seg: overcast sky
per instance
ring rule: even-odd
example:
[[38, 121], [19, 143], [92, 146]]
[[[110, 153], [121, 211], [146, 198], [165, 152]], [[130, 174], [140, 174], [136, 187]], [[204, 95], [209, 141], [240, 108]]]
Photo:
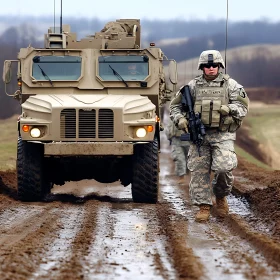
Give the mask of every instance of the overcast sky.
[[[63, 16], [70, 16], [105, 19], [129, 18], [150, 19], [163, 19], [167, 20], [180, 18], [186, 20], [203, 19], [207, 20], [212, 19], [225, 19], [227, 14], [227, 0], [97, 0], [63, 0]], [[266, 20], [270, 22], [276, 22], [280, 21], [280, 0], [228, 0], [229, 21], [239, 21], [244, 20], [248, 21], [261, 20]], [[48, 15], [53, 16], [55, 11], [56, 17], [59, 18], [60, 14], [60, 6], [61, 0], [0, 0], [1, 4], [0, 15], [8, 15], [25, 16], [29, 15], [36, 16]]]

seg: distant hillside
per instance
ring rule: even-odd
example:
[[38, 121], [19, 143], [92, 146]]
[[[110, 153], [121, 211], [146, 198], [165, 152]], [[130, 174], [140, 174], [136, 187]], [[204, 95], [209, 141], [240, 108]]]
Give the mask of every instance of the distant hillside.
[[[251, 45], [233, 48], [226, 51], [226, 57], [227, 73], [243, 85], [249, 87], [280, 87], [280, 82], [279, 78], [280, 72], [279, 68], [280, 54], [280, 44], [259, 44], [257, 45]], [[178, 73], [179, 85], [185, 84], [193, 78], [201, 73], [201, 71], [197, 70], [199, 56], [195, 57], [195, 58], [179, 62], [178, 65]], [[222, 56], [225, 58], [225, 51], [221, 51]]]
[[[235, 23], [229, 24], [227, 40], [227, 45], [228, 49], [234, 48], [242, 46], [265, 44], [280, 44], [280, 36], [277, 36], [280, 29], [280, 23], [254, 22], [241, 22], [239, 23]], [[226, 42], [225, 30], [221, 31], [217, 30], [212, 30], [210, 25], [208, 27], [206, 21], [204, 27], [210, 33], [201, 35], [199, 32], [194, 36], [186, 36], [188, 40], [175, 45], [162, 45], [162, 49], [168, 57], [173, 58], [178, 61], [180, 61], [198, 56], [204, 49], [210, 49], [225, 50]], [[183, 34], [181, 34], [176, 37], [181, 38]], [[174, 30], [174, 36], [178, 35]], [[190, 24], [188, 28], [193, 28]]]

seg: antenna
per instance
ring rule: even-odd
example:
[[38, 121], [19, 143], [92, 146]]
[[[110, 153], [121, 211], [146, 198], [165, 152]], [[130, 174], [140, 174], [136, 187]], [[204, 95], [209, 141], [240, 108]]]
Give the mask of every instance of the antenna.
[[60, 21], [60, 32], [62, 35], [62, 0], [61, 1], [61, 8]]
[[185, 58], [184, 69], [184, 73], [186, 82], [187, 84], [187, 61]]
[[228, 35], [228, 0], [227, 1], [227, 9], [226, 24], [226, 33], [225, 48], [225, 73], [226, 75], [227, 60], [227, 55], [226, 57], [227, 53]]
[[53, 32], [55, 32], [55, 0], [54, 1], [54, 27]]

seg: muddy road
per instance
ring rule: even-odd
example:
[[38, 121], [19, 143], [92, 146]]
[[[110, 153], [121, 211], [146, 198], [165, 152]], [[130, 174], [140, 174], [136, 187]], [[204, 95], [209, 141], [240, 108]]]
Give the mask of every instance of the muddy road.
[[161, 164], [159, 202], [157, 205], [132, 203], [130, 187], [125, 188], [117, 184], [101, 185], [94, 181], [71, 182], [63, 186], [54, 186], [52, 193], [45, 202], [35, 203], [19, 202], [16, 195], [16, 177], [14, 171], [0, 173], [0, 279], [148, 279], [280, 279], [280, 171], [265, 171], [239, 159], [239, 168], [235, 172], [235, 186], [232, 194], [229, 198], [230, 214], [226, 219], [216, 218], [214, 208], [209, 223], [195, 223], [194, 218], [197, 208], [190, 205], [188, 194], [188, 176], [185, 185], [178, 185], [168, 144], [163, 138], [160, 159]]

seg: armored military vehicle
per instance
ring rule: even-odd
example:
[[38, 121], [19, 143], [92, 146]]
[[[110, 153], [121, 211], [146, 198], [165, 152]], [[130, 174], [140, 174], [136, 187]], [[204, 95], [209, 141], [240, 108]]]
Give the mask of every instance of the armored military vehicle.
[[[119, 181], [125, 186], [131, 185], [133, 202], [156, 203], [158, 195], [160, 120], [160, 107], [169, 97], [177, 82], [176, 62], [167, 59], [161, 50], [152, 44], [146, 48], [140, 48], [141, 25], [139, 19], [121, 19], [114, 22], [110, 22], [99, 32], [78, 41], [75, 33], [71, 33], [69, 25], [62, 25], [59, 31], [49, 29], [46, 35], [44, 48], [34, 48], [30, 46], [20, 49], [17, 60], [4, 62], [3, 80], [7, 85], [11, 80], [13, 63], [17, 63], [18, 90], [12, 95], [21, 103], [22, 112], [18, 121], [17, 172], [19, 198], [24, 201], [34, 201], [43, 199], [51, 190], [53, 184], [61, 185], [68, 181], [78, 181], [84, 179], [94, 179], [102, 183], [108, 183]], [[167, 60], [167, 66], [163, 65]]]

